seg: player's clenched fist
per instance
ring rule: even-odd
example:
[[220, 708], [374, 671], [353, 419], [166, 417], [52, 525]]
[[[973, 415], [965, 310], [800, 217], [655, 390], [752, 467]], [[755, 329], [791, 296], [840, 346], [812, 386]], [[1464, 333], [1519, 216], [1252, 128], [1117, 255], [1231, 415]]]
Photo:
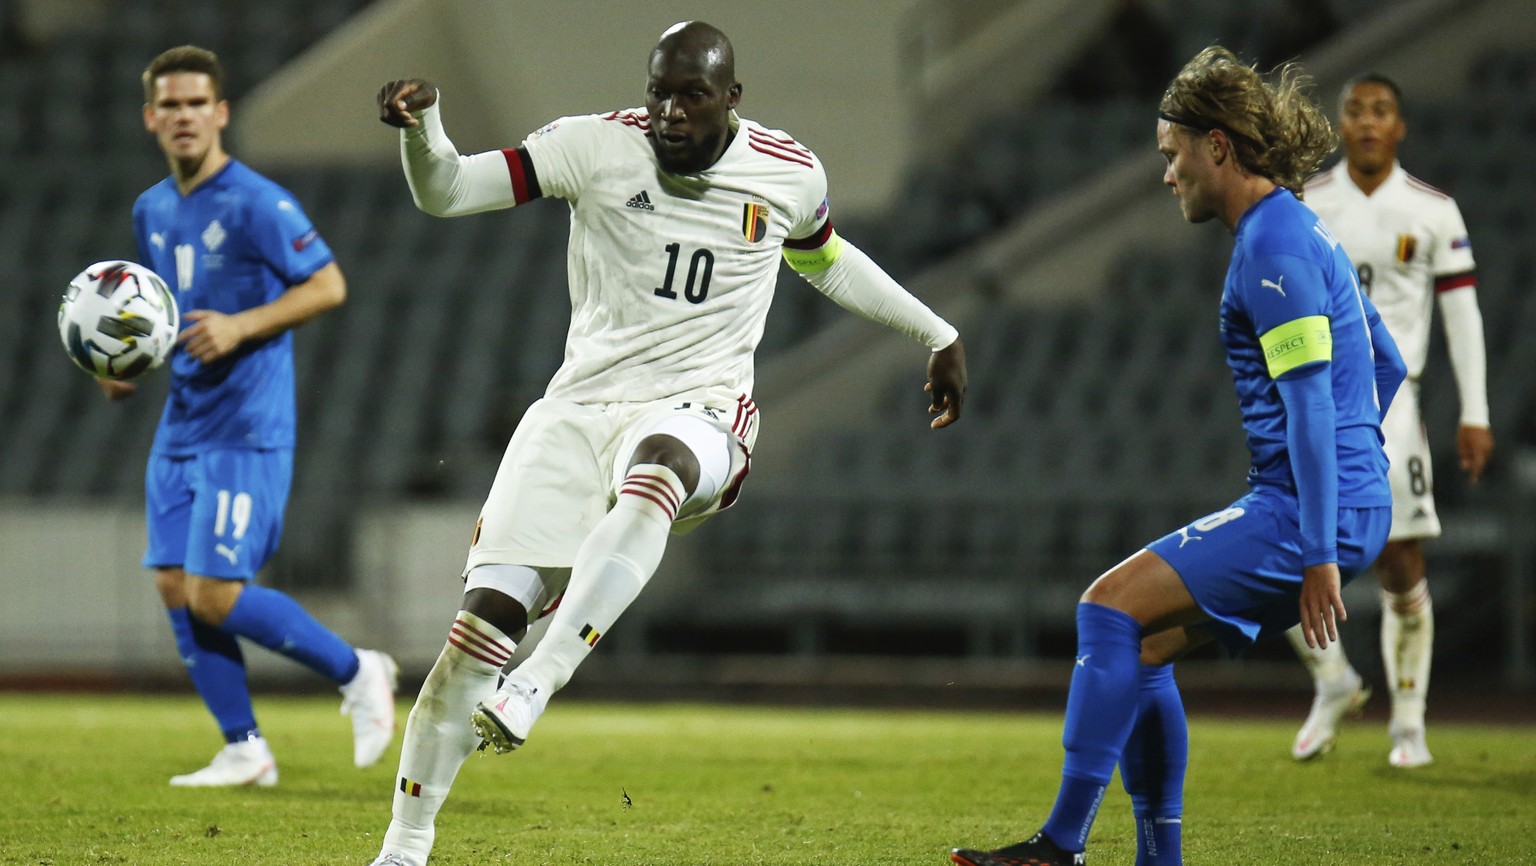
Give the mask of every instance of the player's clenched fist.
[[387, 82], [380, 90], [377, 97], [381, 121], [389, 125], [402, 128], [415, 126], [419, 123], [412, 113], [423, 110], [435, 103], [438, 91], [435, 85], [424, 79], [406, 79]]

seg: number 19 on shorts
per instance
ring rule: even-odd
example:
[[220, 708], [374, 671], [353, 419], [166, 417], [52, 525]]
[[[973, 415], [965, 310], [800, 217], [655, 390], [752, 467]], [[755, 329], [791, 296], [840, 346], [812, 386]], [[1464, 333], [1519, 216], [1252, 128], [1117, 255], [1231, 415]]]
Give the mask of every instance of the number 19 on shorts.
[[237, 541], [243, 538], [248, 528], [252, 514], [252, 498], [248, 492], [231, 493], [228, 489], [220, 489], [216, 495], [216, 510], [214, 532], [216, 537], [222, 538], [232, 529], [231, 538]]

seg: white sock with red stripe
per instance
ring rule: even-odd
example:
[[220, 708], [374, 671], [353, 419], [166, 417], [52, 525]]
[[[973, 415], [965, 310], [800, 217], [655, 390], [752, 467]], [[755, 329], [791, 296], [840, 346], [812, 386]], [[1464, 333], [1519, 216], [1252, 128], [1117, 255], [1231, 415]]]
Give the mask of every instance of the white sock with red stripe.
[[516, 643], [494, 626], [470, 612], [459, 610], [446, 644], [425, 681], [405, 727], [392, 811], [393, 817], [385, 836], [383, 850], [404, 854], [414, 863], [424, 863], [433, 843], [434, 821], [462, 764], [481, 742], [470, 726], [470, 715], [478, 702], [495, 692], [499, 673], [514, 651]]
[[665, 549], [671, 525], [686, 494], [682, 483], [668, 467], [654, 464], [640, 464], [631, 468], [622, 484], [614, 506], [587, 537], [577, 552], [566, 592], [546, 632], [529, 658], [519, 665], [514, 675], [551, 694], [563, 686], [599, 640], [633, 601], [657, 569]]
[[1381, 639], [1384, 665], [1392, 699], [1392, 721], [1395, 726], [1412, 729], [1423, 727], [1432, 655], [1433, 633], [1433, 607], [1426, 580], [1422, 578], [1417, 585], [1404, 593], [1382, 592], [1382, 612]]

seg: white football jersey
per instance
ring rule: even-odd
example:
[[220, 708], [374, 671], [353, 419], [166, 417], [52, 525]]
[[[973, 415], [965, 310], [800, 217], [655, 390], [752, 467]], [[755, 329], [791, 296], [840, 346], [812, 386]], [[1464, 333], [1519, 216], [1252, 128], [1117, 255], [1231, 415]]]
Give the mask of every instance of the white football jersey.
[[[660, 170], [649, 139], [649, 119], [643, 108], [559, 119], [529, 136], [523, 143], [541, 193], [568, 201], [571, 214], [568, 262], [572, 315], [563, 363], [547, 387], [546, 395], [582, 403], [652, 401], [723, 387], [750, 395], [754, 378], [753, 353], [761, 338], [777, 279], [784, 240], [813, 236], [827, 220], [825, 172], [814, 154], [784, 133], [732, 115], [735, 137], [716, 164], [695, 175], [673, 175]], [[514, 184], [525, 183], [516, 150], [506, 152]]]
[[1362, 286], [1370, 296], [1403, 356], [1410, 378], [1417, 378], [1425, 365], [1435, 293], [1475, 285], [1475, 263], [1463, 217], [1451, 196], [1413, 177], [1395, 163], [1389, 175], [1371, 195], [1364, 194], [1349, 177], [1344, 160], [1335, 166], [1313, 177], [1305, 186], [1305, 203], [1321, 217], [1356, 266]]

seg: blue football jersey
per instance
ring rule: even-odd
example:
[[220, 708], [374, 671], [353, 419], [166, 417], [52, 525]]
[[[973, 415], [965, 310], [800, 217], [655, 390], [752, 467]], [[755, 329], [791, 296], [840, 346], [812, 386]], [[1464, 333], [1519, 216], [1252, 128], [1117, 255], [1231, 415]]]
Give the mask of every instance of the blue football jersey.
[[1369, 301], [1359, 289], [1354, 266], [1317, 216], [1288, 190], [1279, 188], [1248, 210], [1239, 222], [1220, 309], [1222, 339], [1233, 376], [1252, 461], [1248, 480], [1253, 487], [1273, 487], [1295, 494], [1296, 488], [1289, 457], [1286, 411], [1274, 378], [1297, 368], [1328, 360], [1337, 424], [1338, 506], [1365, 507], [1391, 504], [1367, 312]]
[[[183, 197], [170, 177], [144, 192], [134, 204], [133, 220], [140, 261], [162, 276], [174, 290], [185, 328], [191, 326], [184, 313], [200, 309], [232, 314], [271, 302], [290, 287], [308, 279], [334, 257], [290, 192], [232, 158], [224, 168]], [[285, 331], [271, 338], [245, 342], [232, 354], [208, 365], [201, 363], [177, 346], [170, 359], [171, 386], [152, 450], [165, 454], [189, 454], [212, 448], [290, 448], [294, 446], [296, 421], [292, 332]]]

